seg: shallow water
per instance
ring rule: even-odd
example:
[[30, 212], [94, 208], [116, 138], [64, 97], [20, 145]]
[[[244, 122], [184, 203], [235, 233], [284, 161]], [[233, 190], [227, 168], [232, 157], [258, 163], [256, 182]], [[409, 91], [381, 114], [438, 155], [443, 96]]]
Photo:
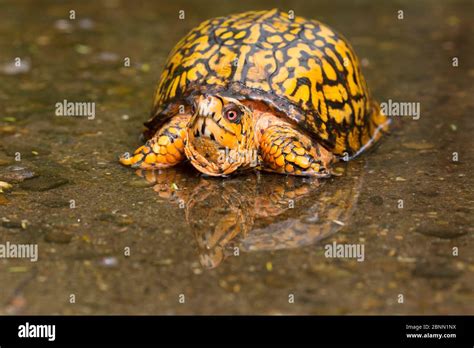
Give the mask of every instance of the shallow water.
[[[0, 180], [13, 185], [0, 196], [0, 243], [38, 243], [39, 261], [0, 259], [0, 313], [63, 314], [283, 313], [308, 314], [474, 313], [474, 297], [472, 145], [473, 79], [473, 6], [471, 1], [420, 2], [400, 1], [391, 3], [371, 1], [345, 2], [262, 1], [253, 3], [205, 1], [128, 2], [111, 0], [76, 4], [51, 1], [0, 4]], [[147, 119], [155, 84], [167, 54], [177, 40], [203, 19], [234, 12], [277, 7], [323, 21], [349, 38], [362, 62], [364, 74], [376, 99], [421, 103], [421, 118], [396, 118], [391, 133], [377, 149], [339, 167], [342, 175], [323, 181], [254, 173], [226, 179], [204, 178], [187, 165], [155, 174], [136, 172], [118, 165], [117, 156], [137, 145], [142, 122]], [[54, 116], [55, 104], [64, 100], [96, 102], [96, 119]], [[365, 260], [325, 257], [325, 246], [334, 242], [364, 245]], [[68, 21], [69, 10], [76, 10], [76, 20]], [[21, 57], [22, 68], [14, 67], [14, 57]], [[178, 10], [185, 10], [186, 20], [178, 20]], [[452, 57], [459, 57], [459, 67], [452, 67]], [[130, 57], [131, 67], [124, 67], [124, 57]], [[399, 9], [404, 11], [403, 21], [396, 18]]]

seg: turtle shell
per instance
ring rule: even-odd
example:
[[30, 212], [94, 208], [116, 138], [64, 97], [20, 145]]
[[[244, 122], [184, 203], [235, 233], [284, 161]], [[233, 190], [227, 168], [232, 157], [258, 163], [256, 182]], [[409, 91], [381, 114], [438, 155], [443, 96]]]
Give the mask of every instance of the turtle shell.
[[293, 121], [304, 131], [334, 153], [353, 155], [378, 138], [386, 126], [387, 120], [370, 96], [366, 83], [361, 73], [358, 60], [352, 48], [345, 39], [326, 26], [317, 21], [291, 16], [287, 13], [274, 9], [269, 11], [253, 11], [207, 20], [189, 32], [174, 48], [168, 58], [155, 93], [151, 120], [146, 123], [149, 137], [165, 121], [176, 114], [178, 105], [189, 105], [191, 97], [204, 93], [215, 93], [243, 100], [262, 101], [276, 113]]

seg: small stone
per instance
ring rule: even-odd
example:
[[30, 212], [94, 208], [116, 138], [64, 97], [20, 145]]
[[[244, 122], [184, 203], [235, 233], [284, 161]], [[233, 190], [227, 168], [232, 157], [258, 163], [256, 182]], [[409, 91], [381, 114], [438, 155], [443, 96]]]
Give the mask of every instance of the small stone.
[[406, 179], [402, 177], [396, 177], [395, 181], [401, 182], [406, 181]]
[[21, 222], [16, 221], [12, 221], [6, 218], [2, 218], [2, 226], [6, 228], [22, 228], [22, 226]]
[[373, 204], [377, 206], [379, 206], [383, 205], [383, 198], [379, 196], [371, 196], [369, 199], [369, 201]]
[[58, 177], [51, 177], [41, 176], [21, 183], [20, 186], [22, 189], [30, 191], [45, 191], [57, 188], [70, 182], [66, 179]]
[[10, 190], [12, 187], [12, 185], [7, 182], [1, 181], [0, 182], [0, 193], [1, 193], [5, 190]]
[[453, 225], [449, 226], [445, 226], [434, 223], [426, 223], [421, 225], [416, 228], [416, 232], [420, 233], [426, 236], [436, 237], [446, 239], [452, 239], [457, 238], [468, 233], [457, 225], [457, 227]]
[[13, 165], [15, 166], [11, 166], [1, 169], [0, 172], [0, 179], [12, 183], [19, 183], [27, 179], [30, 179], [36, 176], [37, 176], [33, 171], [25, 167], [19, 166], [17, 166]]

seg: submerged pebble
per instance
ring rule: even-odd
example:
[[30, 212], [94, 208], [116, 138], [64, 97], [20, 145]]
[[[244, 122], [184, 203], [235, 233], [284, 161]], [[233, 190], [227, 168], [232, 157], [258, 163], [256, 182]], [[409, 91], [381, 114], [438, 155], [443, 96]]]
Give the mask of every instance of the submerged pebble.
[[44, 237], [46, 242], [53, 243], [65, 244], [69, 243], [72, 239], [73, 235], [72, 234], [57, 230], [53, 230], [46, 232], [45, 237]]
[[22, 222], [18, 221], [12, 220], [9, 219], [4, 217], [2, 220], [1, 226], [7, 228], [22, 228]]
[[32, 191], [45, 191], [57, 188], [70, 182], [69, 180], [59, 177], [49, 177], [44, 176], [38, 177], [24, 182], [20, 184], [20, 187], [25, 190]]
[[421, 225], [416, 228], [416, 232], [420, 233], [424, 235], [432, 237], [436, 237], [446, 239], [450, 239], [457, 238], [467, 233], [468, 232], [462, 229], [460, 224], [454, 225], [455, 224], [449, 225], [444, 225], [433, 223], [428, 222]]
[[22, 182], [27, 179], [30, 179], [36, 176], [37, 176], [35, 172], [26, 167], [13, 165], [0, 170], [0, 180], [3, 180], [12, 183], [18, 183]]

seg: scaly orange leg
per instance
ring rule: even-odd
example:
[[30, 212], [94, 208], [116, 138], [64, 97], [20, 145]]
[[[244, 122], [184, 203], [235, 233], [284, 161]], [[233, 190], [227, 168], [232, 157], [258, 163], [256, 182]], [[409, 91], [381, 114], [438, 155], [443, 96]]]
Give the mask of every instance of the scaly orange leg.
[[123, 154], [119, 160], [124, 165], [147, 170], [158, 169], [170, 167], [182, 162], [186, 157], [184, 151], [184, 140], [186, 136], [186, 129], [190, 116], [185, 115], [176, 116], [162, 126], [153, 137], [148, 140], [144, 145], [135, 150], [132, 156], [128, 153]]
[[289, 125], [278, 124], [269, 126], [262, 134], [260, 140], [260, 155], [263, 162], [263, 169], [267, 171], [293, 175], [305, 176], [328, 177], [330, 174], [329, 167], [335, 158], [330, 152], [307, 136], [298, 131]]

